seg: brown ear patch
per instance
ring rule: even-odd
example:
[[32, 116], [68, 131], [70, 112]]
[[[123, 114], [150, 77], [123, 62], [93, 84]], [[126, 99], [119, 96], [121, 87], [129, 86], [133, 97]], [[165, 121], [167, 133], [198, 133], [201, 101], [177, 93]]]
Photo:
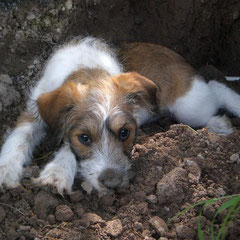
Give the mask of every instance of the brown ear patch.
[[43, 120], [53, 129], [57, 127], [61, 113], [66, 107], [70, 106], [79, 101], [80, 101], [81, 97], [79, 90], [78, 92], [78, 87], [79, 87], [77, 83], [70, 81], [68, 82], [67, 82], [63, 85], [55, 90], [51, 92], [45, 93], [40, 96], [37, 101], [39, 112]]
[[130, 73], [125, 73], [117, 76], [113, 79], [116, 85], [124, 95], [132, 97], [138, 100], [143, 103], [145, 103], [148, 105], [156, 106], [157, 102], [157, 98], [156, 96], [158, 88], [156, 84], [154, 82], [147, 78], [135, 72], [128, 72]]

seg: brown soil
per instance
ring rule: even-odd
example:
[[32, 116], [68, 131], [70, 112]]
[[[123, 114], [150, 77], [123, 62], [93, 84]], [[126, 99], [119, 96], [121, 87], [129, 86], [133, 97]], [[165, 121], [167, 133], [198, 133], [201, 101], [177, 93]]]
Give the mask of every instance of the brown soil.
[[[76, 179], [74, 186], [75, 193], [61, 197], [50, 187], [34, 185], [30, 178], [38, 176], [40, 170], [52, 156], [54, 149], [50, 140], [46, 140], [35, 152], [32, 166], [26, 167], [21, 184], [18, 188], [0, 191], [0, 239], [36, 239], [150, 239], [197, 239], [197, 223], [201, 208], [195, 208], [175, 219], [170, 225], [166, 226], [166, 222], [180, 211], [196, 202], [222, 196], [239, 193], [240, 153], [240, 119], [232, 118], [236, 130], [234, 134], [226, 137], [208, 133], [206, 129], [195, 130], [180, 124], [174, 125], [172, 119], [162, 118], [158, 122], [149, 124], [139, 129], [139, 136], [133, 150], [132, 161], [135, 176], [129, 186], [117, 190], [113, 195], [98, 198], [97, 193], [87, 194], [81, 187], [82, 179]], [[115, 0], [102, 1], [98, 4], [93, 1], [55, 1], [51, 0], [21, 1], [3, 1], [0, 5], [0, 73], [9, 74], [13, 82], [3, 82], [12, 90], [7, 94], [17, 96], [16, 91], [20, 94], [18, 99], [9, 98], [6, 106], [0, 102], [0, 138], [3, 142], [3, 135], [13, 124], [23, 107], [28, 94], [28, 89], [37, 79], [45, 61], [55, 45], [62, 42], [71, 35], [90, 34], [103, 37], [119, 45], [122, 41], [143, 41], [159, 43], [174, 49], [182, 55], [198, 69], [204, 65], [211, 64], [217, 67], [224, 75], [239, 74], [239, 58], [240, 54], [239, 37], [239, 16], [240, 2], [235, 0], [225, 1], [191, 1], [179, 0], [159, 1]], [[216, 210], [222, 203], [219, 202], [204, 209], [201, 221], [205, 239], [210, 239], [210, 224]], [[235, 220], [230, 226], [226, 238], [235, 240], [240, 238], [240, 222]], [[216, 232], [227, 212], [223, 212], [217, 217], [215, 226]], [[215, 68], [211, 67], [209, 72], [202, 68], [202, 72], [207, 75], [215, 75]], [[72, 6], [65, 2], [73, 2]]]

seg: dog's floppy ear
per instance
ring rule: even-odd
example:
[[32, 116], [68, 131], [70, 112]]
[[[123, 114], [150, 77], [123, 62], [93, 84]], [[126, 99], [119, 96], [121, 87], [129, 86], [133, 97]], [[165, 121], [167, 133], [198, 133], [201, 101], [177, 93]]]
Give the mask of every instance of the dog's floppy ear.
[[54, 130], [58, 127], [59, 122], [64, 114], [65, 113], [77, 102], [80, 101], [81, 97], [81, 93], [79, 92], [79, 88], [75, 82], [70, 81], [55, 90], [51, 92], [45, 93], [40, 96], [37, 101], [39, 112], [42, 118], [49, 126], [51, 128]]
[[125, 73], [118, 75], [115, 79], [115, 81], [119, 88], [122, 93], [123, 94], [130, 100], [132, 100], [138, 104], [148, 105], [148, 106], [152, 108], [156, 107], [157, 103], [157, 93], [158, 87], [154, 82], [147, 78], [135, 72], [128, 72], [130, 73]]

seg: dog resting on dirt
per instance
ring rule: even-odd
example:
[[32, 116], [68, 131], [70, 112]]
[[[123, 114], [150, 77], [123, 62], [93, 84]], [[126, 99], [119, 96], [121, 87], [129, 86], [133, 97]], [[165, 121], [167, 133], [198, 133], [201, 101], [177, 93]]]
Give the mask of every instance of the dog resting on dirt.
[[230, 134], [233, 130], [227, 118], [215, 116], [218, 108], [225, 107], [239, 117], [240, 113], [240, 96], [225, 85], [216, 81], [211, 81], [207, 84], [184, 59], [169, 49], [160, 46], [148, 44], [130, 44], [125, 46], [120, 53], [127, 70], [136, 72], [123, 73], [123, 69], [114, 52], [103, 41], [90, 37], [80, 39], [75, 39], [67, 43], [53, 53], [46, 66], [41, 79], [33, 89], [25, 111], [21, 114], [16, 127], [8, 137], [2, 148], [0, 156], [0, 186], [13, 187], [19, 183], [23, 170], [23, 166], [30, 163], [34, 147], [40, 143], [49, 127], [57, 135], [59, 142], [63, 142], [61, 148], [56, 152], [53, 160], [45, 166], [39, 177], [33, 181], [42, 184], [47, 184], [55, 186], [61, 195], [64, 191], [71, 192], [75, 176], [78, 172], [102, 194], [107, 193], [110, 189], [127, 184], [132, 174], [130, 169], [131, 165], [129, 159], [138, 126], [149, 121], [156, 116], [163, 110], [168, 110], [175, 116], [177, 120], [193, 127], [205, 126], [219, 134]]

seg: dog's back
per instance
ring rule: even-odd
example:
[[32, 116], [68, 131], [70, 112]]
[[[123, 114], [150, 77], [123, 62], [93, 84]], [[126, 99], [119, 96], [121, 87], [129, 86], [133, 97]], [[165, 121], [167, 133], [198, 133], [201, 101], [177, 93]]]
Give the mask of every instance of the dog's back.
[[91, 37], [87, 37], [85, 38], [76, 38], [71, 41], [66, 43], [54, 52], [48, 61], [44, 70], [43, 75], [38, 84], [32, 92], [32, 99], [36, 101], [41, 94], [52, 91], [61, 86], [69, 75], [75, 71], [80, 68], [97, 68], [102, 69], [106, 71], [111, 75], [116, 75], [121, 73], [121, 66], [117, 59], [113, 50], [102, 40]]

